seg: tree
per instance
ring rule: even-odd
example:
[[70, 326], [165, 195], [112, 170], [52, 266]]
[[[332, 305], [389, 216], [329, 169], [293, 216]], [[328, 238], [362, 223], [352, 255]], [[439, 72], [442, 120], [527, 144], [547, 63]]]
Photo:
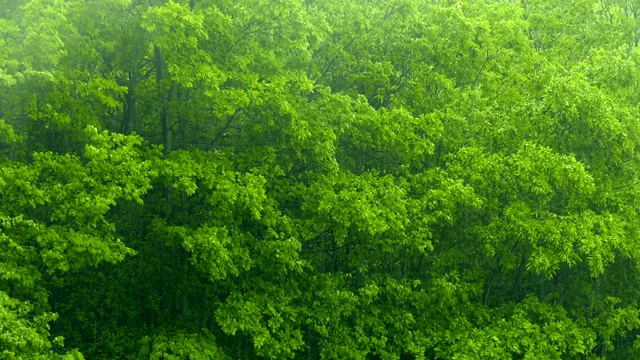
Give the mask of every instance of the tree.
[[632, 2], [587, 0], [568, 4], [542, 0], [513, 2], [396, 0], [392, 1], [276, 0], [71, 1], [25, 0], [0, 7], [0, 305], [2, 358], [203, 358], [465, 358], [632, 358], [637, 355], [640, 329], [638, 258], [638, 196], [637, 15]]

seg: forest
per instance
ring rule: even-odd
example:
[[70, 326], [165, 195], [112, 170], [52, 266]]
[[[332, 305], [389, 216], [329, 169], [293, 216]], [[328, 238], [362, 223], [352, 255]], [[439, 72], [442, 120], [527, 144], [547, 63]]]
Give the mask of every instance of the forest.
[[0, 0], [0, 359], [154, 359], [158, 360], [251, 359], [640, 359], [640, 0]]

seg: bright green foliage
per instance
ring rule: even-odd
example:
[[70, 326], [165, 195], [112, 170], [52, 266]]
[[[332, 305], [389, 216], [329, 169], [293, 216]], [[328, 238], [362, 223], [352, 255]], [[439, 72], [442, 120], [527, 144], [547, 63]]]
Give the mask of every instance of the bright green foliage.
[[542, 304], [536, 298], [528, 297], [513, 308], [507, 320], [498, 313], [484, 314], [486, 324], [483, 328], [471, 327], [467, 324], [460, 324], [460, 333], [445, 335], [445, 343], [450, 342], [451, 346], [443, 352], [444, 357], [455, 359], [508, 359], [520, 357], [526, 359], [580, 359], [585, 357], [595, 345], [595, 335], [592, 330], [580, 326], [567, 317], [566, 312], [560, 307]]
[[633, 1], [353, 0], [114, 0], [102, 1], [22, 0], [0, 3], [0, 358], [5, 359], [253, 359], [627, 359], [640, 357], [640, 177], [638, 117], [640, 9]]
[[152, 341], [149, 337], [144, 337], [140, 340], [141, 348], [137, 358], [141, 359], [165, 359], [169, 360], [190, 359], [198, 360], [199, 359], [219, 359], [223, 360], [230, 359], [215, 346], [215, 338], [205, 330], [204, 335], [198, 334], [184, 334], [178, 333], [170, 337], [162, 335], [155, 335]]
[[54, 349], [62, 347], [63, 338], [57, 337], [50, 341], [48, 322], [56, 320], [56, 315], [52, 313], [46, 313], [32, 316], [33, 306], [27, 302], [22, 302], [8, 297], [6, 293], [0, 291], [0, 345], [2, 349], [0, 355], [4, 359], [59, 359], [78, 360], [84, 357], [76, 350], [60, 355]]

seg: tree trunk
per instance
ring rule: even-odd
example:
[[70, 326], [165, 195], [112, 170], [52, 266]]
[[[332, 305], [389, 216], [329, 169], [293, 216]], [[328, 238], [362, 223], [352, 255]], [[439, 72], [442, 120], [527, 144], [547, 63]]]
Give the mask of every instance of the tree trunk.
[[121, 133], [128, 134], [132, 132], [139, 133], [137, 117], [136, 97], [137, 75], [136, 71], [129, 71], [129, 80], [127, 86], [127, 93], [125, 97], [125, 110], [123, 120], [120, 131]]
[[172, 149], [172, 131], [170, 121], [169, 98], [175, 91], [175, 84], [172, 84], [168, 95], [162, 90], [162, 84], [165, 78], [164, 61], [162, 51], [159, 47], [155, 46], [154, 48], [156, 72], [156, 81], [159, 99], [162, 107], [160, 119], [161, 123], [162, 135], [163, 153], [166, 155], [170, 153]]

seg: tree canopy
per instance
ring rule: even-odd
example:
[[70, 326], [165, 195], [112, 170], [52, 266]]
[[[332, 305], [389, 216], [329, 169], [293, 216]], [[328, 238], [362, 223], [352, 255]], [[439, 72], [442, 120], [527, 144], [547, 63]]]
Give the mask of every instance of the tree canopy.
[[629, 0], [385, 0], [4, 0], [0, 2], [0, 359], [627, 359], [640, 357], [640, 2]]

